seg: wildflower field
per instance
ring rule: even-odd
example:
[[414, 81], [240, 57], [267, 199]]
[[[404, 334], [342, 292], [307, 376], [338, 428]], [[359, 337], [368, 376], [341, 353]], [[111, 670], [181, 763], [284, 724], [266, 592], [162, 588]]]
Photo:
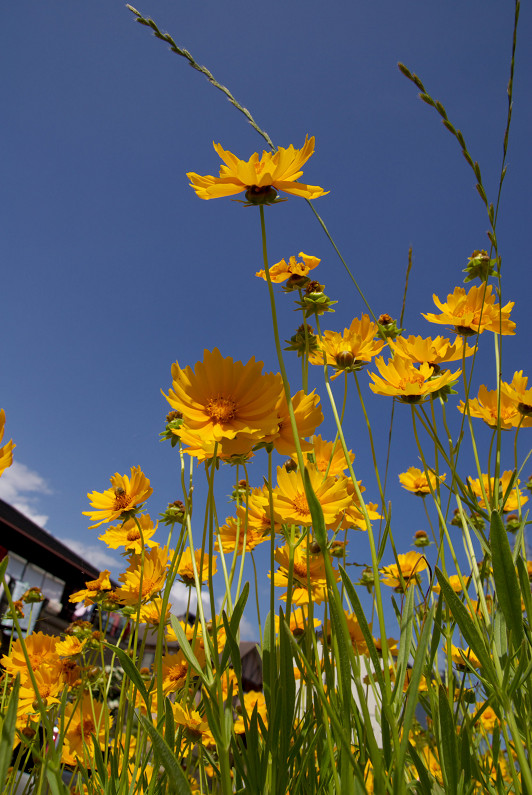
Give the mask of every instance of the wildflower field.
[[[524, 330], [514, 321], [515, 309], [529, 294], [508, 296], [503, 288], [506, 262], [497, 227], [511, 142], [514, 73], [520, 5], [516, 2], [508, 51], [508, 102], [495, 190], [489, 190], [457, 121], [409, 67], [399, 63], [401, 75], [440, 121], [474, 180], [488, 232], [478, 248], [447, 266], [447, 293], [428, 295], [421, 318], [405, 312], [415, 259], [411, 248], [404, 267], [404, 290], [390, 314], [374, 310], [353, 260], [332, 238], [322, 209], [334, 184], [312, 185], [321, 150], [310, 129], [305, 139], [276, 145], [237, 98], [155, 21], [128, 5], [132, 18], [202, 74], [261, 139], [262, 151], [231, 151], [218, 141], [186, 174], [200, 229], [205, 208], [231, 201], [242, 226], [257, 233], [249, 278], [259, 284], [272, 321], [262, 329], [277, 365], [271, 371], [257, 355], [242, 362], [202, 335], [202, 359], [170, 361], [161, 400], [166, 406], [160, 449], [173, 455], [176, 497], [160, 515], [151, 509], [158, 487], [140, 461], [113, 475], [103, 461], [100, 481], [89, 484], [83, 520], [102, 545], [123, 555], [123, 568], [115, 581], [107, 568], [69, 600], [90, 610], [91, 620], [75, 621], [60, 635], [22, 631], [20, 622], [44, 596], [34, 587], [15, 602], [9, 590], [6, 556], [0, 566], [11, 633], [0, 650], [0, 785], [2, 793], [78, 793], [114, 795], [204, 793], [349, 794], [532, 793], [532, 636], [530, 628], [532, 561], [527, 545], [532, 387], [529, 361], [509, 373], [504, 356]], [[275, 230], [290, 201], [308, 204], [308, 219], [327, 239], [327, 262], [304, 239], [276, 262]], [[17, 458], [16, 439], [9, 439], [9, 411], [0, 410], [0, 476]], [[392, 471], [390, 450], [399, 431], [416, 452], [405, 471]], [[243, 623], [258, 635], [252, 651], [261, 674], [254, 681], [244, 666]], [[408, 527], [409, 514], [395, 513], [393, 493], [422, 508], [424, 528]], [[333, 258], [346, 274], [342, 293], [329, 295], [326, 278]], [[242, 241], [228, 237], [218, 241], [219, 257], [225, 264]], [[177, 613], [171, 601], [176, 581], [187, 595], [186, 609]], [[338, 308], [355, 306], [347, 328], [334, 321]], [[224, 308], [225, 323], [238, 314], [238, 294]], [[364, 445], [369, 469], [357, 466]], [[109, 629], [118, 616], [121, 630], [112, 638]], [[235, 336], [246, 334], [235, 320]]]

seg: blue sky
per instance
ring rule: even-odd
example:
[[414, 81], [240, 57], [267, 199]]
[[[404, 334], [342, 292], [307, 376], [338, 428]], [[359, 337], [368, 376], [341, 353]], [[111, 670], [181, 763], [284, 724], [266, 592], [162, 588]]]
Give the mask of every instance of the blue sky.
[[[95, 0], [91, 3], [27, 0], [4, 8], [0, 53], [3, 152], [1, 166], [3, 233], [0, 240], [3, 280], [2, 406], [7, 414], [6, 434], [16, 442], [16, 469], [2, 478], [2, 495], [38, 518], [55, 536], [82, 544], [93, 561], [108, 566], [95, 530], [86, 530], [87, 491], [106, 489], [110, 475], [140, 465], [153, 482], [152, 516], [180, 495], [177, 456], [158, 440], [168, 407], [159, 390], [170, 387], [170, 363], [194, 364], [208, 347], [246, 362], [253, 355], [277, 371], [265, 285], [253, 275], [261, 266], [259, 213], [228, 200], [201, 202], [187, 185], [186, 171], [216, 174], [220, 164], [212, 140], [245, 159], [263, 147], [263, 141], [223, 96], [138, 23], [121, 1]], [[475, 190], [473, 174], [434, 111], [419, 101], [415, 87], [400, 74], [396, 62], [403, 61], [444, 105], [480, 165], [490, 200], [496, 197], [506, 111], [514, 4], [490, 2], [335, 2], [208, 3], [138, 0], [138, 10], [154, 19], [228, 87], [278, 145], [301, 147], [307, 134], [316, 136], [316, 152], [305, 168], [305, 180], [331, 191], [315, 203], [376, 313], [400, 314], [409, 245], [414, 251], [405, 320], [407, 333], [435, 336], [439, 331], [419, 314], [433, 311], [432, 293], [443, 298], [459, 284], [470, 252], [488, 246], [486, 212]], [[531, 9], [523, 5], [519, 29], [512, 129], [498, 234], [503, 261], [503, 301], [514, 300], [518, 335], [504, 341], [503, 379], [510, 380], [515, 369], [529, 371], [528, 311], [532, 105]], [[301, 251], [322, 258], [318, 277], [338, 304], [323, 326], [340, 331], [365, 309], [306, 202], [294, 198], [266, 212], [271, 262]], [[395, 537], [406, 552], [414, 532], [427, 526], [421, 505], [397, 486], [397, 473], [418, 462], [405, 406], [397, 406], [390, 475]], [[364, 421], [352, 391], [347, 436], [369, 496], [377, 497]], [[390, 402], [365, 388], [381, 463], [386, 449]], [[493, 342], [483, 334], [476, 381], [494, 387]], [[278, 296], [282, 339], [289, 337], [299, 322], [288, 297]], [[351, 540], [352, 560], [368, 560], [366, 539], [360, 533]], [[223, 514], [233, 472], [221, 473], [219, 513]], [[250, 471], [259, 485], [266, 462], [257, 458]], [[298, 389], [296, 357], [289, 363]], [[321, 433], [330, 437], [328, 418]]]

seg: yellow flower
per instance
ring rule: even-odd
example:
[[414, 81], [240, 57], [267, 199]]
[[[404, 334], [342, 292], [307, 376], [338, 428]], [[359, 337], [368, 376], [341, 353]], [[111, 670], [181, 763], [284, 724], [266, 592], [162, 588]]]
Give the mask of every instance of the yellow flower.
[[[522, 388], [528, 380], [522, 377], [522, 371], [515, 372], [511, 384], [501, 382], [500, 401], [500, 426], [502, 430], [509, 430], [521, 424], [521, 427], [532, 427], [532, 417], [524, 416], [519, 410], [520, 401], [517, 394], [525, 395]], [[482, 419], [490, 428], [497, 428], [499, 417], [499, 399], [496, 390], [488, 390], [485, 385], [480, 385], [477, 398], [470, 398], [468, 407], [471, 417]], [[457, 408], [462, 414], [467, 412], [464, 402], [460, 401]]]
[[[451, 575], [448, 579], [450, 585], [454, 592], [458, 593], [462, 592], [462, 585], [460, 579], [458, 575]], [[432, 586], [432, 591], [439, 594], [441, 590], [440, 584], [435, 584], [437, 585]], [[467, 586], [470, 577], [465, 577], [464, 579]]]
[[[267, 486], [263, 486], [252, 490], [245, 501], [240, 504], [237, 510], [237, 517], [239, 518], [243, 527], [247, 522], [248, 531], [256, 532], [265, 537], [270, 536], [272, 529], [272, 523], [270, 511], [270, 505], [269, 494]], [[281, 530], [281, 522], [274, 518], [273, 527], [273, 531], [277, 532]]]
[[482, 713], [478, 720], [484, 729], [489, 733], [493, 733], [495, 727], [499, 722], [496, 714], [492, 707], [488, 706]]
[[281, 147], [274, 153], [263, 151], [261, 158], [256, 152], [248, 161], [240, 160], [230, 152], [223, 149], [220, 144], [213, 144], [216, 151], [225, 164], [220, 167], [220, 176], [201, 176], [193, 172], [186, 173], [190, 183], [200, 198], [207, 199], [231, 196], [245, 191], [247, 200], [265, 197], [267, 201], [273, 201], [276, 195], [275, 190], [280, 190], [287, 193], [309, 199], [318, 198], [326, 193], [321, 187], [308, 185], [296, 182], [302, 174], [301, 168], [314, 152], [314, 136], [309, 140], [308, 135], [302, 150], [297, 150], [291, 145], [286, 149]]
[[380, 331], [378, 325], [370, 319], [369, 315], [364, 314], [360, 319], [354, 318], [349, 328], [345, 328], [342, 334], [332, 331], [325, 331], [319, 343], [319, 349], [312, 352], [309, 357], [309, 363], [323, 366], [325, 354], [327, 364], [337, 368], [337, 372], [331, 378], [335, 378], [344, 370], [350, 371], [359, 370], [383, 349], [385, 342], [380, 339], [374, 339]]
[[461, 335], [468, 336], [487, 330], [505, 335], [514, 334], [515, 323], [508, 318], [515, 302], [509, 302], [502, 308], [495, 301], [495, 297], [492, 293], [492, 285], [481, 284], [480, 286], [473, 286], [467, 294], [463, 287], [456, 287], [453, 293], [448, 295], [446, 303], [442, 303], [437, 296], [433, 295], [434, 304], [442, 311], [441, 315], [429, 313], [422, 315], [430, 322], [453, 326], [456, 333]]
[[[303, 605], [292, 610], [289, 619], [289, 626], [291, 632], [296, 638], [304, 634], [305, 629], [309, 622], [308, 609], [308, 604], [303, 604]], [[276, 633], [279, 633], [280, 623], [280, 618], [276, 615], [274, 617]], [[318, 618], [313, 618], [313, 626], [315, 629], [320, 626], [321, 622]]]
[[[504, 512], [516, 511], [529, 500], [528, 496], [524, 495], [518, 487], [520, 483], [520, 479], [514, 480], [514, 486], [508, 495], [503, 507]], [[499, 492], [498, 497], [500, 502], [506, 494], [514, 471], [510, 470], [503, 472], [499, 480]], [[468, 481], [474, 495], [478, 498], [480, 508], [486, 509], [486, 505], [482, 494], [482, 490], [479, 479], [474, 480], [469, 476]], [[482, 477], [484, 489], [490, 503], [494, 502], [494, 497], [495, 479], [483, 474]], [[490, 508], [494, 506], [490, 505]]]
[[[54, 636], [47, 635], [41, 632], [36, 632], [26, 637], [24, 641], [29, 659], [31, 668], [34, 672], [42, 666], [56, 666], [60, 660], [56, 650], [56, 645], [59, 639]], [[29, 673], [22, 647], [21, 641], [17, 638], [12, 645], [9, 655], [4, 655], [0, 662], [8, 673], [15, 677], [19, 673], [21, 677], [21, 681], [29, 681]]]
[[64, 657], [76, 656], [81, 652], [87, 641], [87, 637], [82, 639], [72, 635], [68, 635], [62, 640], [57, 642], [56, 647], [56, 652], [59, 656]]
[[94, 700], [89, 694], [84, 696], [82, 701], [75, 704], [67, 703], [64, 710], [65, 722], [65, 742], [62, 753], [62, 762], [73, 765], [80, 759], [86, 767], [92, 767], [94, 763], [94, 753], [93, 736], [96, 737], [100, 749], [104, 750], [106, 742], [106, 728], [109, 729], [112, 723], [112, 718], [105, 704]]
[[[241, 707], [243, 713], [245, 710], [248, 720], [248, 726], [255, 709], [255, 707], [266, 728], [268, 724], [267, 708], [264, 694], [259, 691], [249, 691], [244, 694], [244, 703]], [[245, 731], [245, 724], [243, 716], [239, 716], [235, 722], [234, 727], [235, 734], [243, 734]], [[258, 724], [260, 729], [260, 721]]]
[[[303, 479], [299, 472], [287, 472], [284, 467], [278, 467], [277, 476], [277, 487], [273, 490], [274, 504], [274, 511], [277, 519], [283, 523], [309, 526], [313, 523], [306, 497]], [[345, 478], [335, 479], [331, 477], [323, 478], [322, 474], [314, 466], [308, 465], [307, 470], [311, 485], [323, 511], [325, 524], [330, 527], [352, 500], [347, 492]]]
[[183, 687], [186, 681], [189, 666], [183, 653], [180, 649], [177, 653], [164, 655], [161, 660], [162, 672], [162, 682], [163, 692], [165, 696]]
[[[0, 448], [0, 476], [6, 468], [12, 465], [13, 456], [12, 451], [16, 445], [15, 445], [11, 439], [7, 444]], [[0, 408], [0, 442], [2, 441], [4, 433], [5, 419], [5, 411]]]
[[460, 370], [454, 373], [447, 370], [434, 377], [434, 368], [424, 363], [417, 368], [411, 362], [400, 357], [396, 356], [385, 365], [383, 357], [378, 357], [375, 361], [381, 377], [373, 373], [368, 373], [375, 383], [369, 385], [371, 390], [377, 394], [396, 397], [402, 402], [411, 403], [418, 403], [423, 401], [428, 395], [438, 391], [443, 387], [452, 384], [461, 374]]
[[219, 550], [221, 546], [224, 553], [233, 553], [242, 554], [245, 545], [246, 551], [251, 551], [266, 539], [260, 531], [246, 523], [245, 519], [238, 524], [236, 517], [228, 517], [225, 524], [219, 528], [218, 537], [215, 544], [215, 548]]
[[400, 336], [389, 340], [389, 345], [396, 354], [417, 364], [426, 363], [434, 367], [444, 362], [462, 360], [465, 346], [465, 356], [469, 357], [475, 352], [476, 346], [469, 346], [459, 339], [452, 345], [449, 339], [439, 336], [434, 339], [411, 335], [407, 338]]
[[451, 657], [453, 662], [462, 670], [466, 668], [465, 659], [469, 662], [472, 667], [477, 668], [481, 668], [481, 662], [469, 648], [463, 649], [457, 647], [451, 644]]
[[130, 564], [126, 572], [119, 575], [118, 580], [123, 583], [122, 587], [116, 590], [116, 597], [123, 605], [138, 606], [139, 602], [149, 601], [161, 591], [165, 583], [166, 573], [169, 565], [167, 547], [157, 546], [141, 555], [131, 554], [128, 559]]
[[[292, 276], [298, 276], [303, 277], [307, 276], [310, 271], [316, 268], [321, 261], [319, 258], [307, 255], [300, 251], [299, 256], [303, 261], [299, 263], [295, 256], [291, 256], [288, 263], [283, 259], [279, 262], [275, 264], [269, 269], [271, 281], [274, 283], [281, 283]], [[264, 270], [261, 270], [255, 275], [266, 280], [266, 274]]]
[[252, 438], [257, 443], [265, 436], [276, 433], [278, 425], [276, 406], [282, 387], [280, 376], [272, 373], [262, 374], [263, 362], [255, 362], [254, 356], [245, 366], [242, 362], [234, 362], [231, 357], [223, 358], [217, 348], [210, 352], [205, 349], [203, 362], [198, 362], [194, 372], [189, 366], [182, 370], [176, 362], [172, 367], [173, 384], [166, 398], [172, 407], [182, 413], [186, 428], [206, 440], [215, 442], [225, 439], [234, 439], [239, 433]]
[[207, 720], [200, 715], [197, 711], [186, 708], [175, 702], [172, 707], [175, 723], [184, 728], [184, 732], [188, 739], [193, 743], [200, 742], [205, 745], [214, 744], [214, 739], [209, 727]]
[[383, 583], [394, 588], [403, 590], [400, 575], [401, 574], [404, 581], [404, 588], [409, 587], [410, 584], [414, 584], [419, 581], [417, 575], [422, 571], [428, 568], [428, 564], [424, 555], [411, 551], [405, 554], [397, 555], [398, 563], [383, 567], [380, 571], [385, 576]]
[[[147, 604], [141, 606], [139, 617], [139, 623], [149, 624], [155, 627], [159, 626], [161, 624], [162, 610], [162, 603], [163, 601], [161, 597], [156, 597]], [[170, 620], [171, 604], [168, 603], [166, 607], [166, 612], [164, 618], [163, 624], [166, 624]]]
[[[41, 665], [34, 673], [37, 690], [47, 709], [60, 702], [59, 696], [64, 689], [65, 685], [63, 678], [58, 673], [58, 668], [45, 665]], [[29, 677], [26, 679], [21, 680], [19, 699], [17, 707], [17, 725], [20, 727], [21, 722], [24, 726], [27, 720], [30, 715], [40, 715], [36, 698], [36, 691]]]
[[[302, 546], [307, 543], [304, 541], [293, 550], [292, 595], [292, 603], [298, 605], [303, 605], [309, 603], [309, 591], [312, 595], [313, 602], [320, 603], [325, 599], [327, 586], [324, 558], [321, 554], [311, 554]], [[289, 579], [290, 557], [289, 547], [285, 545], [275, 550], [274, 557], [280, 567], [274, 575], [274, 585], [280, 587], [287, 587]], [[340, 578], [339, 571], [335, 575]], [[281, 598], [286, 599], [286, 593]]]
[[[320, 398], [314, 391], [307, 395], [303, 390], [299, 390], [291, 399], [302, 450], [310, 450], [313, 446], [302, 438], [310, 436], [323, 421], [323, 414], [321, 409], [318, 405]], [[271, 441], [279, 454], [287, 456], [291, 456], [296, 449], [286, 398], [284, 390], [277, 403], [276, 408], [278, 415], [278, 424], [277, 433], [271, 437]]]
[[238, 459], [246, 461], [255, 455], [252, 451], [258, 440], [252, 436], [241, 433], [233, 438], [224, 438], [219, 441], [204, 436], [202, 431], [192, 431], [183, 425], [178, 429], [172, 429], [172, 433], [180, 438], [182, 444], [187, 446], [183, 450], [190, 456], [198, 459], [198, 463], [209, 460], [215, 457], [223, 461], [229, 461]]
[[[307, 463], [314, 464], [319, 471], [324, 475], [335, 477], [343, 474], [348, 466], [342, 447], [338, 440], [336, 443], [324, 441], [320, 435], [311, 438], [312, 450], [304, 455]], [[354, 462], [355, 456], [352, 451], [348, 451], [351, 464]], [[294, 460], [296, 456], [291, 456]]]
[[72, 594], [69, 598], [70, 602], [76, 603], [84, 601], [86, 605], [93, 605], [98, 598], [106, 595], [107, 592], [112, 590], [110, 579], [110, 570], [105, 570], [99, 574], [98, 579], [91, 581], [85, 583], [86, 588]]
[[[369, 654], [367, 645], [361, 628], [355, 614], [344, 611], [348, 630], [352, 644], [357, 655]], [[331, 636], [334, 631], [333, 627], [329, 620], [327, 620], [324, 626], [324, 630], [330, 643], [332, 639]], [[371, 631], [371, 624], [368, 625]]]
[[[192, 586], [195, 584], [194, 571], [190, 547], [187, 547], [183, 553], [179, 564], [177, 572], [183, 581], [188, 586]], [[205, 582], [209, 580], [209, 554], [198, 548], [194, 553], [194, 557], [200, 583]], [[212, 556], [212, 573], [213, 575], [217, 572], [216, 556]], [[203, 566], [200, 565], [203, 558]]]
[[[363, 531], [367, 531], [367, 524], [352, 480], [348, 478], [345, 482], [345, 486], [350, 499], [350, 502], [340, 520], [333, 528], [335, 531], [355, 528]], [[366, 502], [365, 507], [370, 522], [382, 518], [377, 509], [378, 505], [372, 503]], [[361, 493], [365, 491], [365, 488], [359, 480], [358, 483], [359, 489]]]
[[149, 515], [144, 514], [136, 518], [131, 518], [127, 520], [120, 526], [109, 528], [98, 538], [106, 543], [109, 548], [116, 549], [123, 546], [129, 552], [141, 553], [143, 546], [147, 547], [151, 547], [155, 546], [156, 542], [150, 540], [156, 531], [158, 522], [154, 527], [153, 522]]
[[523, 371], [514, 372], [513, 382], [509, 385], [505, 383], [501, 384], [501, 389], [504, 393], [511, 401], [517, 409], [519, 413], [525, 417], [532, 417], [532, 388], [527, 389], [528, 377], [523, 376]]
[[82, 512], [97, 522], [91, 528], [116, 519], [123, 514], [128, 512], [148, 499], [153, 491], [148, 480], [139, 467], [131, 467], [131, 477], [117, 473], [109, 479], [113, 487], [102, 493], [92, 492], [87, 495], [95, 511]]
[[441, 483], [445, 481], [446, 474], [438, 476], [430, 470], [428, 479], [425, 472], [415, 467], [410, 467], [406, 472], [399, 474], [399, 479], [401, 484], [406, 490], [411, 492], [418, 496], [424, 496], [436, 491], [438, 481]]

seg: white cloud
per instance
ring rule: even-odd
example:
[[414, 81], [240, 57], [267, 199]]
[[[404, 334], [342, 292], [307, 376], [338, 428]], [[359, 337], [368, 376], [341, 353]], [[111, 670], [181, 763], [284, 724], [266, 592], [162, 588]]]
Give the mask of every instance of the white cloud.
[[[172, 587], [170, 595], [170, 601], [172, 605], [172, 613], [176, 615], [184, 614], [187, 608], [189, 591], [189, 588], [179, 581], [175, 581]], [[207, 592], [202, 592], [202, 600], [205, 616], [208, 620], [211, 616], [210, 607], [210, 601]], [[192, 587], [189, 609], [192, 613], [196, 614], [197, 604], [196, 590]]]
[[85, 560], [90, 563], [99, 570], [120, 568], [124, 569], [125, 565], [122, 561], [114, 557], [98, 544], [88, 544], [77, 539], [69, 538], [60, 538], [56, 536], [60, 541]]
[[0, 497], [43, 528], [46, 524], [48, 517], [40, 512], [37, 505], [38, 495], [51, 494], [52, 491], [46, 481], [36, 472], [31, 470], [25, 465], [15, 460], [10, 468], [6, 469], [0, 479]]

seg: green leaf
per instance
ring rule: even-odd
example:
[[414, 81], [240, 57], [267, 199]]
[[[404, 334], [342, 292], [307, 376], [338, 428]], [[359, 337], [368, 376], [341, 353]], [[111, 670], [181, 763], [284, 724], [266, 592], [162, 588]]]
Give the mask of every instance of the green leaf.
[[222, 617], [227, 639], [222, 658], [222, 665], [221, 670], [223, 671], [225, 667], [224, 661], [226, 665], [230, 654], [231, 659], [236, 677], [240, 681], [242, 676], [241, 665], [241, 659], [238, 644], [232, 630], [231, 624], [227, 618], [225, 611], [222, 612]]
[[443, 685], [440, 685], [438, 696], [439, 716], [440, 738], [440, 761], [442, 766], [442, 770], [446, 784], [446, 792], [456, 795], [457, 791], [459, 775], [458, 764], [458, 753], [457, 740], [455, 726], [453, 717], [448, 700], [447, 693]]
[[139, 672], [131, 659], [123, 649], [108, 643], [103, 644], [112, 651], [118, 658], [125, 673], [140, 693], [144, 701], [147, 708], [149, 709], [149, 697], [145, 685]]
[[498, 680], [490, 654], [487, 649], [483, 638], [474, 623], [466, 608], [452, 588], [448, 581], [439, 568], [436, 568], [436, 574], [446, 602], [453, 617], [470, 648], [480, 661], [482, 666], [482, 671], [493, 684], [497, 684]]
[[441, 634], [443, 607], [443, 597], [441, 592], [439, 593], [434, 624], [434, 629], [431, 642], [429, 667], [432, 668], [438, 651]]
[[[249, 582], [246, 582], [238, 600], [234, 607], [232, 615], [229, 624], [232, 636], [236, 641], [238, 631], [240, 623], [247, 600], [249, 593]], [[221, 662], [221, 670], [223, 671], [227, 663], [230, 650], [226, 646], [223, 651]], [[235, 667], [235, 661], [232, 656], [233, 667]], [[240, 662], [240, 654], [237, 655]]]
[[402, 618], [399, 645], [399, 651], [397, 659], [397, 670], [394, 694], [394, 700], [403, 701], [403, 688], [406, 677], [411, 650], [414, 610], [414, 602], [415, 588], [411, 587], [407, 589]]
[[205, 685], [209, 686], [210, 682], [206, 677], [199, 662], [198, 661], [186, 636], [177, 617], [172, 614], [170, 616], [170, 623], [176, 635], [180, 648], [186, 659], [202, 680]]
[[414, 746], [410, 742], [409, 744], [408, 751], [414, 763], [419, 777], [418, 790], [424, 795], [432, 795], [432, 784], [424, 762], [419, 756]]
[[314, 492], [307, 469], [304, 469], [303, 478], [305, 493], [312, 520], [312, 525], [315, 537], [321, 549], [325, 549], [327, 545], [327, 534], [322, 507]]
[[492, 556], [493, 575], [497, 600], [506, 621], [506, 624], [512, 635], [512, 641], [515, 648], [519, 647], [524, 635], [521, 605], [521, 598], [519, 585], [507, 532], [498, 512], [493, 511], [491, 516], [490, 541]]
[[521, 595], [525, 605], [525, 612], [528, 617], [529, 623], [532, 619], [532, 595], [529, 577], [527, 567], [522, 557], [520, 555], [517, 559], [517, 569], [521, 591]]
[[170, 791], [179, 795], [190, 795], [191, 789], [183, 771], [174, 754], [152, 723], [139, 713], [139, 718], [144, 728], [150, 737], [153, 747], [155, 755], [166, 770]]
[[287, 762], [294, 730], [294, 713], [296, 690], [290, 639], [291, 634], [286, 622], [281, 608], [280, 615], [280, 679], [282, 683], [280, 703], [280, 730], [278, 742], [278, 754], [279, 774], [278, 783], [279, 791], [285, 792], [288, 782], [289, 767]]
[[4, 720], [2, 724], [0, 739], [0, 787], [3, 787], [5, 783], [8, 769], [11, 763], [17, 716], [17, 711], [20, 683], [20, 676], [17, 675], [8, 703]]
[[175, 722], [171, 703], [169, 698], [167, 696], [165, 699], [165, 736], [167, 739], [167, 743], [172, 750], [175, 746]]
[[471, 740], [467, 724], [463, 723], [460, 733], [461, 751], [460, 761], [461, 759], [461, 768], [464, 774], [464, 780], [467, 782], [471, 781], [472, 776], [471, 759], [471, 749], [472, 751]]
[[[373, 670], [373, 676], [378, 682], [382, 692], [384, 692], [384, 680], [381, 667], [381, 661], [375, 646], [374, 640], [359, 598], [353, 584], [344, 568], [341, 565], [339, 568], [346, 591], [361, 630], [371, 658]], [[382, 640], [386, 643], [386, 638]]]

